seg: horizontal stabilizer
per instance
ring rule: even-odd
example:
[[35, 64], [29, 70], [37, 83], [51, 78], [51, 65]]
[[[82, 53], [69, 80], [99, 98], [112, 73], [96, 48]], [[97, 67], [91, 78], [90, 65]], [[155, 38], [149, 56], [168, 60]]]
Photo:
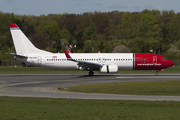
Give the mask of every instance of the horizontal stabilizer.
[[29, 58], [27, 56], [19, 55], [15, 53], [9, 53], [9, 55], [15, 56], [23, 58]]

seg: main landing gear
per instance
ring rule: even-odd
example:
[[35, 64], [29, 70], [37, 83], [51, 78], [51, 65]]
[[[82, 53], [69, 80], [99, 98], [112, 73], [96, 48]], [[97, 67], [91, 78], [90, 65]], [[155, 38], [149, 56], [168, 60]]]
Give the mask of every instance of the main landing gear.
[[89, 71], [89, 76], [93, 76], [94, 74], [94, 72], [93, 71]]
[[159, 75], [159, 71], [157, 70], [156, 69], [155, 75], [158, 76]]

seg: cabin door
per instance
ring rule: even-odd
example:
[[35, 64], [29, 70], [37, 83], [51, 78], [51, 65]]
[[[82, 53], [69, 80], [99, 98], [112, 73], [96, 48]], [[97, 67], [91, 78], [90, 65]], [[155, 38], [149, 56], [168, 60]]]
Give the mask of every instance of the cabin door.
[[42, 60], [41, 56], [38, 56], [38, 62], [37, 60], [39, 67], [41, 64]]
[[156, 65], [157, 63], [157, 56], [153, 56], [153, 64]]

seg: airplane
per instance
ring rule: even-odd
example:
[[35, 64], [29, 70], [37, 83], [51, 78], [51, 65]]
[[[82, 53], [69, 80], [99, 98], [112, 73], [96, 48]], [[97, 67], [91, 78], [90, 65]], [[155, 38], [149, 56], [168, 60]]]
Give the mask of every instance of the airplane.
[[160, 55], [144, 53], [90, 53], [68, 53], [64, 48], [64, 53], [53, 53], [49, 52], [36, 48], [20, 29], [16, 24], [12, 23], [9, 24], [9, 25], [13, 41], [13, 42], [15, 46], [16, 53], [10, 53], [10, 55], [13, 55], [15, 59], [28, 65], [36, 66], [41, 67], [53, 69], [65, 70], [74, 70], [76, 69], [89, 71], [89, 76], [93, 76], [94, 74], [93, 70], [94, 71], [98, 71], [101, 73], [118, 73], [118, 70], [156, 70], [155, 75], [159, 75], [159, 71], [165, 70], [164, 69], [174, 65], [173, 61], [169, 60], [165, 57]]

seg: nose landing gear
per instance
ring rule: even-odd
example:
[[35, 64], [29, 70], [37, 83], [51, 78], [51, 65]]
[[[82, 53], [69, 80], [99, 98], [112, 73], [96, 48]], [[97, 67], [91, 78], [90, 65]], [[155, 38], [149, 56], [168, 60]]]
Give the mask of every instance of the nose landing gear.
[[156, 70], [155, 75], [158, 76], [159, 74], [159, 70]]

